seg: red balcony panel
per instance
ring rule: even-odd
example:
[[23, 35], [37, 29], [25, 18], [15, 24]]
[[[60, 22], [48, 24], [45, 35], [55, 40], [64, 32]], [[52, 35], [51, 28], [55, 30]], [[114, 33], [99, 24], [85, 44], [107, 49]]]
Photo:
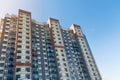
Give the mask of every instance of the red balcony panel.
[[26, 62], [26, 63], [17, 62], [16, 61], [15, 66], [32, 66], [32, 63], [30, 63]]

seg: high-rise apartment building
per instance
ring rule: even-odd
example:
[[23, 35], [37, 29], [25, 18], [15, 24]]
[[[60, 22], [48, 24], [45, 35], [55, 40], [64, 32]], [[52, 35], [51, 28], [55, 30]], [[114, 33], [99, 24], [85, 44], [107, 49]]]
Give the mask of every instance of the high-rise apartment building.
[[4, 18], [0, 20], [0, 80], [102, 80], [98, 70], [94, 59], [85, 36], [81, 29], [82, 28], [78, 25], [74, 24], [73, 23], [69, 29], [63, 29], [60, 24], [59, 20], [53, 18], [49, 18], [47, 22], [39, 22], [31, 19], [31, 13], [20, 9], [18, 13], [18, 15], [19, 16], [6, 14]]

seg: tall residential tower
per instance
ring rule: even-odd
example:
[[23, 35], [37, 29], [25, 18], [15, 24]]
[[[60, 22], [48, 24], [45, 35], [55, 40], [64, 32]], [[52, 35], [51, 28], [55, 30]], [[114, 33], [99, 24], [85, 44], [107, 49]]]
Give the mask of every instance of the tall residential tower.
[[47, 22], [40, 22], [31, 19], [31, 14], [30, 12], [19, 9], [18, 15], [19, 16], [6, 14], [4, 18], [0, 20], [0, 80], [102, 80], [91, 51], [85, 36], [81, 29], [80, 25], [72, 24], [69, 29], [64, 29], [62, 28], [58, 19], [50, 18], [49, 18]]

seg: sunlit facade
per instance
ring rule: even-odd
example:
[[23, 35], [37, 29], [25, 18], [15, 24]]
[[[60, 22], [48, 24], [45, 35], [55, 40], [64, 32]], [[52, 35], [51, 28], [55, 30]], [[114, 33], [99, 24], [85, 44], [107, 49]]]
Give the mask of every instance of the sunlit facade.
[[81, 29], [82, 28], [78, 25], [74, 24], [73, 23], [69, 29], [64, 29], [62, 28], [58, 19], [50, 18], [49, 18], [47, 22], [39, 22], [31, 19], [31, 13], [27, 11], [21, 10], [19, 10], [18, 15], [19, 16], [6, 14], [4, 18], [0, 20], [0, 80], [102, 80], [98, 70], [94, 59], [92, 54], [85, 36]]

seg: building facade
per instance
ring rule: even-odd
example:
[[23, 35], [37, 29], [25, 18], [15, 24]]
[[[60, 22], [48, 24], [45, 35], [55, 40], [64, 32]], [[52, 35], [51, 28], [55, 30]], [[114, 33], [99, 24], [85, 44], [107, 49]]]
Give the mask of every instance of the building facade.
[[102, 80], [102, 79], [98, 70], [96, 64], [89, 46], [86, 38], [79, 25], [74, 24], [73, 23], [69, 29], [64, 29], [62, 28], [58, 19], [50, 18], [49, 18], [47, 22], [39, 22], [31, 19], [31, 14], [30, 12], [19, 9], [18, 15], [19, 16], [6, 14], [4, 18], [0, 20], [0, 80]]

